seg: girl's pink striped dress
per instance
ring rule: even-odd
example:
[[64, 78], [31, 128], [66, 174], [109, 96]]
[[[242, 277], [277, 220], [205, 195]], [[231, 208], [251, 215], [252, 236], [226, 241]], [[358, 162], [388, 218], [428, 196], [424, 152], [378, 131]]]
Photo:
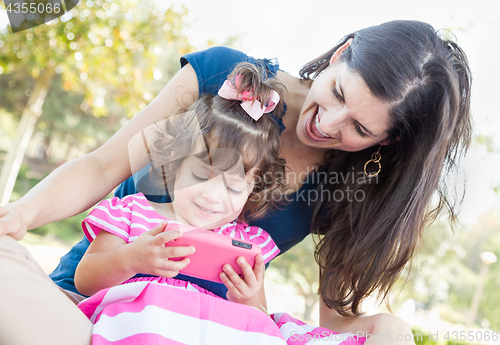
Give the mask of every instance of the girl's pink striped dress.
[[[199, 286], [178, 279], [157, 277], [142, 277], [128, 280], [121, 285], [102, 290], [79, 304], [80, 309], [94, 322], [92, 344], [235, 344], [235, 342], [245, 344], [286, 344], [272, 319], [257, 309], [228, 301]], [[141, 234], [160, 224], [165, 218], [157, 213], [149, 203], [142, 193], [120, 198], [107, 199], [98, 204], [83, 222], [82, 226], [86, 236], [91, 242], [102, 229], [123, 239], [128, 243], [132, 242]], [[279, 253], [278, 248], [267, 232], [259, 228], [235, 221], [212, 231], [253, 243], [261, 247], [265, 264]]]
[[[363, 344], [365, 339], [345, 335], [336, 338], [337, 333], [323, 328], [308, 325], [286, 314], [274, 314], [269, 317], [257, 309], [225, 300], [203, 288], [182, 280], [157, 277], [142, 277], [128, 280], [121, 285], [102, 290], [80, 303], [79, 307], [94, 324], [92, 339], [92, 345], [112, 344], [117, 345], [138, 344], [145, 345], [182, 344], [205, 345], [246, 344], [250, 345], [281, 344], [298, 345], [315, 343], [319, 340], [323, 344], [348, 345]], [[121, 198], [106, 199], [96, 206], [82, 224], [84, 232], [91, 242], [102, 229], [120, 237], [128, 243], [133, 242], [139, 235], [161, 223], [165, 218], [157, 213], [149, 203], [142, 193]], [[212, 231], [260, 245], [266, 263], [276, 256], [279, 250], [267, 232], [259, 228], [235, 221]]]

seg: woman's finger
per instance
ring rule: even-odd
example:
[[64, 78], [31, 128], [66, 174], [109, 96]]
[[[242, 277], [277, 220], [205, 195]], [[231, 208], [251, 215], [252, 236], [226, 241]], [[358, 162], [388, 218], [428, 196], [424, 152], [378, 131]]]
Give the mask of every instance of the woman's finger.
[[0, 207], [0, 236], [5, 235], [9, 235], [17, 240], [21, 240], [26, 233], [26, 226], [23, 221], [19, 214], [5, 207]]

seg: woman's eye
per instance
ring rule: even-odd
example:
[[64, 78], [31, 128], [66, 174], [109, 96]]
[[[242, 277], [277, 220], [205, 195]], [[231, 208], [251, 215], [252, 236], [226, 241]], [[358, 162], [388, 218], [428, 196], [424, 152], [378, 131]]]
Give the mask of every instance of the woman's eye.
[[334, 84], [332, 88], [332, 92], [335, 97], [341, 102], [344, 102], [344, 100], [341, 94], [337, 91], [336, 86], [336, 84]]
[[229, 187], [227, 187], [228, 191], [233, 194], [238, 195], [242, 193], [242, 191], [238, 191], [233, 189]]
[[364, 132], [363, 131], [360, 125], [358, 124], [356, 124], [355, 127], [356, 130], [360, 136], [365, 137], [368, 135]]
[[203, 182], [208, 180], [208, 178], [204, 178], [196, 175], [196, 174], [192, 172], [192, 175], [194, 179], [198, 181]]

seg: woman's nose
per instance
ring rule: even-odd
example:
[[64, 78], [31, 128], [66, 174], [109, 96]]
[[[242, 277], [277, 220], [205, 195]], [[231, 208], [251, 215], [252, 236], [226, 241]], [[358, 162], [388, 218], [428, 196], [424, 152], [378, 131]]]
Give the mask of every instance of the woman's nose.
[[341, 111], [343, 110], [335, 108], [336, 109], [330, 109], [320, 114], [319, 118], [320, 126], [319, 124], [320, 130], [332, 136], [338, 133], [344, 125], [346, 120], [345, 114]]

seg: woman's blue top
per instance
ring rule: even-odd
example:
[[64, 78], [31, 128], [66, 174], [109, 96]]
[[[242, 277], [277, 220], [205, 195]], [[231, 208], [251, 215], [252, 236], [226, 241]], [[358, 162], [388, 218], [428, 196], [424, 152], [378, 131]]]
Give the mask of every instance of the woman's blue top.
[[[250, 220], [249, 224], [261, 227], [269, 233], [279, 248], [282, 254], [305, 238], [310, 232], [312, 216], [317, 195], [316, 189], [318, 185], [318, 172], [313, 171], [307, 177], [301, 189], [295, 193], [286, 195], [286, 202], [277, 209], [270, 211], [262, 218], [255, 220]], [[256, 59], [236, 50], [225, 47], [213, 47], [206, 50], [185, 55], [180, 60], [182, 67], [189, 63], [195, 71], [198, 79], [200, 97], [206, 94], [216, 94], [234, 67], [240, 62], [261, 63], [265, 68], [265, 72], [270, 76], [274, 76], [279, 68], [278, 64], [275, 60], [261, 59]], [[89, 245], [89, 241], [85, 237], [66, 254], [62, 257], [58, 266], [50, 276], [55, 283], [64, 289], [78, 293], [74, 285], [74, 274], [78, 264]], [[200, 280], [178, 274], [177, 278], [193, 282], [215, 293], [224, 298], [227, 290], [224, 285]], [[120, 184], [114, 195], [120, 198], [137, 192], [133, 176]], [[146, 195], [147, 198], [154, 202], [170, 202], [168, 195]], [[285, 128], [281, 120], [277, 120], [281, 130]]]

